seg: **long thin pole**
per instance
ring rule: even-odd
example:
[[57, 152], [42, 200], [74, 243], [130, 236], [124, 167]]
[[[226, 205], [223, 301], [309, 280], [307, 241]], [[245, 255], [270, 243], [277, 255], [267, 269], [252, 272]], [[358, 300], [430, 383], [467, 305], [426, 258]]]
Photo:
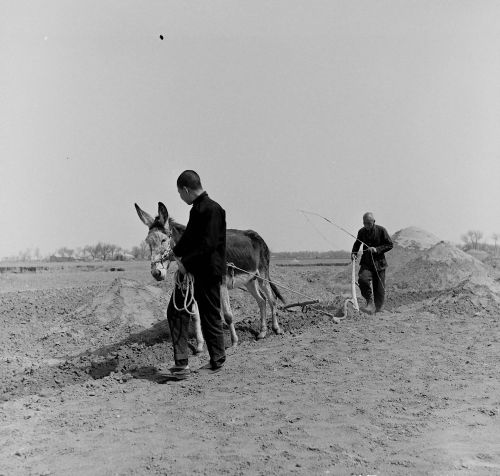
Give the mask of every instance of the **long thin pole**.
[[307, 214], [317, 216], [321, 218], [334, 226], [347, 234], [355, 239], [368, 248], [368, 245], [367, 245], [362, 241], [354, 235], [344, 228], [337, 224], [329, 218], [325, 217], [318, 213], [299, 209], [298, 211], [304, 214]]

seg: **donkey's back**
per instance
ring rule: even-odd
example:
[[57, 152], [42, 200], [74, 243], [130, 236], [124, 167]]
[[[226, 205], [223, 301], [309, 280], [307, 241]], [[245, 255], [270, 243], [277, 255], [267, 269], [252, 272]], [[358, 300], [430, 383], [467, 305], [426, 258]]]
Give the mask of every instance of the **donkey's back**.
[[258, 271], [263, 276], [267, 277], [269, 273], [270, 253], [268, 246], [259, 234], [252, 230], [244, 230], [228, 229], [226, 237], [226, 259], [228, 263], [233, 264], [237, 267], [246, 270]]

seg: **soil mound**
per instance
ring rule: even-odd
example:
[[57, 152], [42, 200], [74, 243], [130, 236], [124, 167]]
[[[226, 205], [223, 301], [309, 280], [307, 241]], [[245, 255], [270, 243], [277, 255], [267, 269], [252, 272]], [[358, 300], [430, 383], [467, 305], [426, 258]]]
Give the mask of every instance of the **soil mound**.
[[95, 296], [92, 301], [76, 310], [77, 314], [83, 317], [90, 316], [102, 326], [116, 328], [125, 327], [138, 330], [148, 328], [159, 321], [165, 318], [168, 294], [166, 290], [160, 287], [142, 284], [134, 280], [117, 278], [100, 293]]
[[394, 244], [407, 249], [415, 249], [422, 250], [429, 249], [440, 241], [441, 241], [438, 237], [427, 231], [417, 227], [411, 226], [396, 232], [392, 237]]
[[472, 256], [449, 243], [441, 242], [424, 251], [416, 258], [409, 261], [402, 267], [395, 271], [391, 278], [394, 294], [391, 299], [396, 304], [418, 304], [425, 310], [436, 313], [441, 316], [455, 314], [477, 315], [487, 313], [496, 314], [500, 308], [500, 285], [490, 273], [489, 268]]
[[440, 242], [427, 250], [423, 251], [417, 257], [395, 271], [392, 277], [395, 289], [421, 291], [441, 291], [454, 288], [465, 281], [473, 279], [477, 284], [490, 282], [494, 281], [489, 275], [488, 270], [482, 263], [470, 255], [462, 251], [453, 245], [444, 242]]

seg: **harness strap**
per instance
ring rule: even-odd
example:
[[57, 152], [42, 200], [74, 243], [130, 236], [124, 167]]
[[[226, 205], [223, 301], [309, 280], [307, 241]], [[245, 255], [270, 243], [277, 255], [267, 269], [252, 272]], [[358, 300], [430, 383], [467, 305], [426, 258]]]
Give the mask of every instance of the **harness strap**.
[[235, 267], [234, 263], [227, 263], [227, 265], [230, 269], [231, 283], [230, 289], [234, 289], [235, 277], [234, 269]]

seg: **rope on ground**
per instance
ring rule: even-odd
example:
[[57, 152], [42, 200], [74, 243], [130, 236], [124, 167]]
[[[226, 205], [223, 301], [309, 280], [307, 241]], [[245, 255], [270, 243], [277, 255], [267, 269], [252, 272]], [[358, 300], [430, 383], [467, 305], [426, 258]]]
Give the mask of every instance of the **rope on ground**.
[[[340, 319], [335, 316], [334, 315], [316, 307], [314, 307], [310, 304], [319, 302], [319, 301], [303, 293], [294, 290], [288, 287], [274, 281], [269, 280], [257, 274], [248, 271], [243, 269], [236, 266], [232, 263], [227, 263], [227, 266], [233, 268], [249, 275], [253, 276], [257, 279], [260, 279], [273, 284], [289, 291], [296, 294], [307, 298], [311, 302], [305, 303], [297, 303], [297, 305], [301, 305], [303, 312], [308, 307], [320, 313], [327, 315], [332, 318], [333, 322], [338, 323], [340, 322]], [[287, 305], [285, 308], [293, 307], [291, 305]]]

